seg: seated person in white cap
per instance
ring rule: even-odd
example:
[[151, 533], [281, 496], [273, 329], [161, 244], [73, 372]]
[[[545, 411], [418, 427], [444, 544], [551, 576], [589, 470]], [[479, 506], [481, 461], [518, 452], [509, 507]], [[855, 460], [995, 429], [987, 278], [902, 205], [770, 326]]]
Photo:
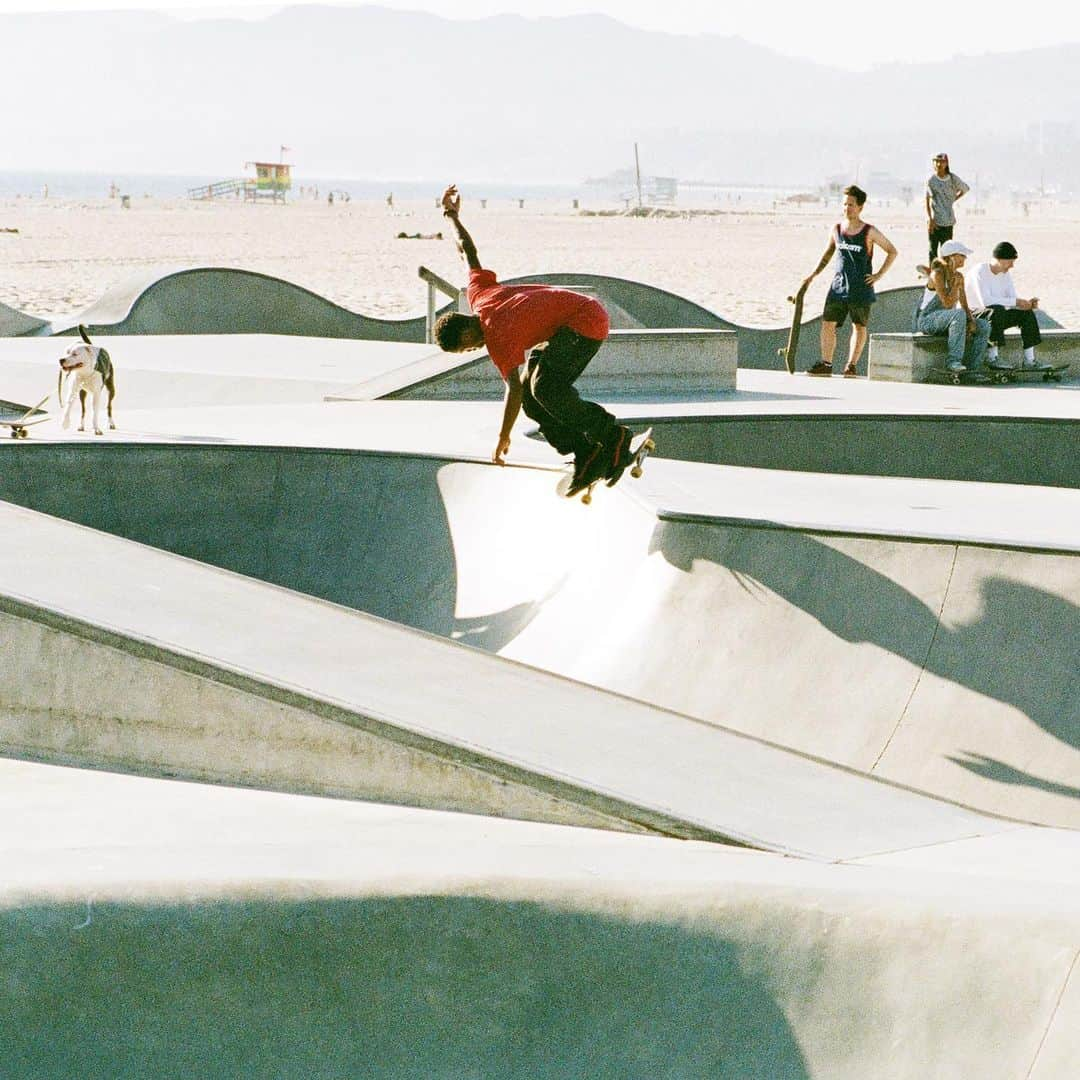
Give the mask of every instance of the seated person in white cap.
[[1042, 341], [1035, 313], [1039, 302], [1037, 297], [1026, 299], [1018, 298], [1010, 272], [1018, 256], [1016, 248], [1006, 240], [993, 247], [993, 261], [973, 266], [965, 275], [966, 290], [973, 310], [988, 309], [991, 314], [990, 344], [987, 359], [988, 366], [1003, 368], [1013, 367], [999, 359], [999, 347], [1004, 344], [1006, 328], [1015, 326], [1020, 328], [1023, 351], [1023, 367], [1036, 368], [1035, 347]]
[[973, 307], [969, 305], [962, 268], [972, 250], [959, 241], [950, 239], [940, 245], [938, 256], [930, 265], [927, 283], [916, 316], [916, 330], [923, 334], [948, 337], [948, 370], [956, 372], [978, 368], [982, 363], [991, 329], [989, 318], [975, 318]]

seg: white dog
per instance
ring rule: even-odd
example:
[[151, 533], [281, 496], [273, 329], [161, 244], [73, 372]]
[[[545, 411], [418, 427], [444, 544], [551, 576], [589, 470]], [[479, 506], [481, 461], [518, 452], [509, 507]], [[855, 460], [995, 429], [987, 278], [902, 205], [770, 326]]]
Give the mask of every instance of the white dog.
[[[91, 394], [93, 399], [94, 434], [103, 435], [100, 419], [100, 408], [102, 392], [107, 391], [107, 414], [110, 429], [115, 430], [116, 426], [113, 420], [112, 406], [116, 391], [114, 369], [108, 353], [104, 348], [92, 344], [84, 326], [80, 325], [79, 330], [83, 343], [71, 346], [65, 355], [59, 359], [58, 393], [59, 405], [62, 411], [66, 407], [63, 422], [63, 429], [69, 429], [76, 396], [82, 404], [79, 431], [85, 431], [87, 393]], [[65, 389], [71, 392], [65, 400]]]

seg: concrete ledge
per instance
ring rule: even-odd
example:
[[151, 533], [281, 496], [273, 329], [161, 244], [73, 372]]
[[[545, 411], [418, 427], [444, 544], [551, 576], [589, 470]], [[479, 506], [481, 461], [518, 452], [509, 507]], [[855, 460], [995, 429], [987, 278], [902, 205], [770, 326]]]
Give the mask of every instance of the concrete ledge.
[[[907, 333], [870, 333], [869, 378], [874, 380], [913, 383], [927, 381], [931, 367], [943, 366], [947, 353], [946, 337]], [[1039, 354], [1042, 359], [1053, 364], [1072, 363], [1080, 365], [1080, 330], [1043, 329]], [[1003, 352], [1007, 356], [1021, 356], [1020, 337], [1018, 331], [1009, 331]], [[1070, 372], [1069, 376], [1075, 379], [1076, 373]]]
[[[634, 329], [613, 330], [576, 384], [583, 396], [600, 398], [630, 394], [696, 394], [735, 390], [738, 346], [735, 331], [699, 329]], [[487, 355], [403, 389], [389, 396], [418, 400], [497, 399], [502, 397], [504, 383]]]

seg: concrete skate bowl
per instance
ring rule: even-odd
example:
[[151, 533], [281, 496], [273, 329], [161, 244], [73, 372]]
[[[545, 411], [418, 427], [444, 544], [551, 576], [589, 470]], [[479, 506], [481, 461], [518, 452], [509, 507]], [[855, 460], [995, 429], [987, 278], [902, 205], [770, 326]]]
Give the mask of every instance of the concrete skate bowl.
[[[402, 896], [287, 900], [264, 896], [188, 903], [94, 899], [94, 931], [74, 952], [69, 930], [85, 919], [84, 903], [18, 907], [2, 912], [7, 976], [21, 988], [8, 1004], [9, 1030], [0, 1049], [0, 1068], [5, 1076], [71, 1076], [71, 1061], [80, 1061], [80, 1074], [127, 1080], [148, 1076], [407, 1077], [498, 1077], [510, 1080], [576, 1076], [615, 1080], [631, 1076], [769, 1077], [775, 1080], [807, 1080], [812, 1075], [780, 1000], [789, 983], [811, 975], [810, 948], [781, 950], [760, 927], [776, 917], [759, 914], [752, 933], [731, 917], [699, 915], [693, 926], [667, 914], [605, 913], [601, 904], [561, 895], [555, 904], [530, 897]], [[171, 974], [163, 987], [160, 959], [165, 947]], [[884, 963], [868, 955], [864, 962], [880, 976]], [[861, 1055], [876, 1043], [873, 1036], [857, 1043]], [[795, 1004], [798, 1019], [815, 1010]], [[815, 986], [833, 981], [817, 973]], [[57, 1001], [80, 1005], [57, 1009]]]
[[381, 319], [352, 312], [311, 291], [280, 278], [245, 270], [206, 267], [171, 271], [158, 270], [123, 281], [82, 312], [67, 319], [56, 321], [48, 333], [73, 333], [80, 322], [96, 333], [115, 335], [140, 334], [247, 334], [266, 333], [315, 337], [423, 342], [425, 318]]
[[[55, 326], [24, 329], [19, 333], [70, 333], [81, 322], [100, 334], [187, 334], [266, 333], [354, 339], [423, 342], [425, 333], [424, 316], [384, 320], [352, 312], [307, 289], [268, 275], [236, 269], [205, 267], [180, 270], [155, 270], [121, 282], [79, 315], [56, 322]], [[649, 285], [589, 274], [543, 274], [507, 279], [507, 283], [540, 284], [584, 287], [605, 302], [614, 328], [734, 328], [732, 324], [692, 302]], [[422, 299], [424, 286], [417, 281], [417, 299]], [[438, 311], [451, 310], [448, 303]]]
[[[117, 284], [81, 313], [51, 321], [0, 307], [0, 336], [74, 334], [80, 322], [98, 334], [276, 334], [347, 339], [422, 342], [425, 338], [425, 317], [382, 319], [352, 312], [307, 289], [275, 277], [246, 270], [206, 267], [176, 270], [152, 270]], [[586, 288], [607, 306], [614, 329], [722, 329], [739, 333], [739, 367], [781, 370], [784, 366], [776, 351], [786, 344], [788, 327], [766, 328], [739, 325], [687, 299], [650, 285], [613, 277], [580, 273], [547, 273], [507, 279], [507, 283], [540, 284]], [[882, 291], [875, 307], [873, 329], [878, 332], [908, 332], [917, 287]], [[799, 366], [805, 367], [816, 358], [820, 318], [804, 323]], [[845, 325], [838, 332], [838, 355], [845, 355], [849, 330]], [[1041, 324], [1050, 328], [1059, 325], [1040, 311]]]
[[1043, 823], [1080, 827], [1080, 672], [1073, 651], [1080, 619], [1080, 555], [896, 538], [828, 535], [768, 526], [662, 516], [628, 492], [603, 493], [590, 508], [553, 498], [553, 472], [403, 455], [299, 449], [105, 444], [20, 446], [0, 474], [0, 498], [334, 602], [682, 713], [986, 811]]
[[25, 313], [0, 303], [0, 337], [13, 337], [34, 335], [48, 332], [48, 324], [45, 320]]
[[[80, 323], [101, 334], [202, 334], [263, 333], [363, 340], [424, 342], [425, 316], [383, 319], [352, 312], [309, 290], [282, 279], [251, 271], [227, 268], [203, 267], [177, 270], [157, 269], [123, 280], [78, 315], [57, 319], [52, 323], [8, 309], [0, 309], [0, 336], [71, 334]], [[642, 319], [656, 319], [655, 326], [713, 327], [729, 325], [689, 301], [651, 287], [614, 279], [572, 274], [507, 278], [507, 283], [575, 284], [589, 288], [604, 300], [615, 328], [629, 329], [655, 325]], [[625, 297], [637, 314], [626, 313], [619, 304]], [[417, 296], [422, 299], [424, 286], [418, 281]], [[452, 310], [447, 303], [438, 312]]]
[[749, 415], [742, 414], [691, 417], [637, 416], [634, 423], [654, 425], [660, 456], [679, 460], [760, 468], [829, 473], [1043, 485], [1080, 489], [1080, 421], [1066, 418], [868, 414]]

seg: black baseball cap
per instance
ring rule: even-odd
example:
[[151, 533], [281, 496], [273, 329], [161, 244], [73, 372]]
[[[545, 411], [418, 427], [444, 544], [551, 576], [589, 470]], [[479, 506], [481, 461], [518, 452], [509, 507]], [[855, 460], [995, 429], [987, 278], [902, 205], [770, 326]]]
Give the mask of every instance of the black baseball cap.
[[995, 258], [1006, 260], [1014, 259], [1018, 258], [1018, 253], [1014, 245], [1007, 241], [1003, 241], [994, 246], [992, 253]]

